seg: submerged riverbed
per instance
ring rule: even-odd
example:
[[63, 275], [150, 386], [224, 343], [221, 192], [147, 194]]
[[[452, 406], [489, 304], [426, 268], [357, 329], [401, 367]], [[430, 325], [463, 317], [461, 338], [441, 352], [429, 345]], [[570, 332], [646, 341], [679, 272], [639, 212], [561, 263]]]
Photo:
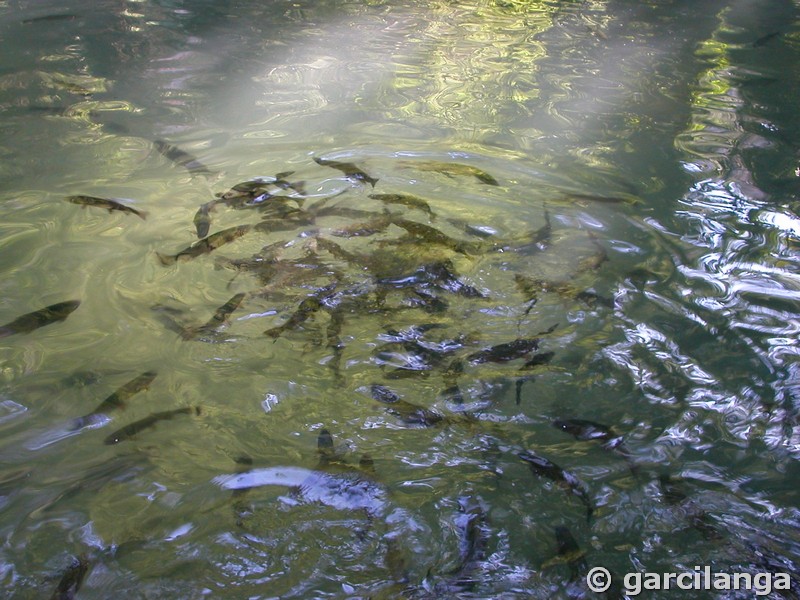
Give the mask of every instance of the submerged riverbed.
[[[601, 565], [615, 578], [608, 597], [624, 597], [624, 573], [713, 572], [788, 575], [793, 589], [771, 596], [795, 598], [800, 584], [798, 524], [800, 265], [800, 140], [797, 4], [787, 1], [500, 2], [232, 2], [21, 3], [0, 1], [0, 579], [4, 597], [39, 598], [63, 587], [81, 598], [589, 598], [585, 573]], [[692, 591], [692, 597], [751, 598], [743, 591]]]

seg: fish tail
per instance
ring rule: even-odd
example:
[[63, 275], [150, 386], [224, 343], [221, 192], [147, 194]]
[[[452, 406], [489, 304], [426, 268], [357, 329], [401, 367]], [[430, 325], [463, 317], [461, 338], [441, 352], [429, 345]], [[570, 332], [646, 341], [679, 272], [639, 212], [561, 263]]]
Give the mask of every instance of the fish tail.
[[177, 261], [176, 257], [162, 254], [158, 252], [156, 252], [157, 257], [163, 266], [169, 266], [176, 263]]
[[136, 214], [143, 220], [145, 220], [149, 213], [148, 211], [137, 211]]
[[16, 333], [13, 329], [14, 328], [6, 327], [0, 327], [0, 338], [2, 338], [7, 337]]
[[200, 406], [196, 406], [195, 408], [194, 406], [195, 415], [197, 416], [201, 415], [202, 411]]

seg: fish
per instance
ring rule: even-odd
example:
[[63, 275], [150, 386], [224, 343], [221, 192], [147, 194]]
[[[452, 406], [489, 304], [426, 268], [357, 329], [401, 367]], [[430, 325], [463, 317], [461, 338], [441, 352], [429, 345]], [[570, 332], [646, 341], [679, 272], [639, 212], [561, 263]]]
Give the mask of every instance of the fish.
[[594, 509], [589, 498], [588, 492], [585, 486], [578, 478], [547, 459], [536, 454], [529, 450], [524, 450], [516, 455], [528, 464], [531, 471], [534, 475], [547, 478], [555, 482], [566, 489], [574, 495], [578, 497], [587, 509], [587, 521], [591, 519]]
[[367, 221], [353, 224], [333, 231], [332, 236], [348, 238], [355, 237], [367, 237], [384, 231], [393, 223], [393, 218], [389, 215], [380, 215]]
[[440, 161], [428, 161], [423, 163], [414, 165], [420, 170], [437, 172], [450, 177], [454, 175], [473, 176], [481, 182], [488, 185], [498, 186], [499, 182], [490, 174], [474, 166]]
[[199, 416], [202, 408], [198, 407], [187, 407], [154, 413], [144, 418], [129, 424], [115, 431], [107, 436], [103, 442], [107, 445], [113, 445], [128, 440], [137, 435], [144, 430], [151, 428], [161, 421], [173, 419], [176, 416], [183, 414], [191, 415], [193, 413]]
[[343, 385], [344, 381], [340, 368], [344, 348], [344, 344], [341, 339], [340, 335], [344, 321], [344, 315], [340, 306], [330, 312], [330, 321], [326, 332], [327, 346], [332, 352], [332, 359], [327, 363], [333, 372], [338, 385]]
[[375, 185], [379, 180], [370, 176], [354, 164], [350, 163], [342, 162], [314, 157], [313, 160], [319, 165], [333, 168], [338, 170], [345, 174], [346, 178], [353, 182], [364, 183], [368, 183], [374, 188]]
[[[233, 489], [231, 496], [234, 500], [232, 506], [237, 526], [243, 527], [244, 523], [244, 519], [252, 513], [252, 507], [245, 498], [250, 488]], [[253, 459], [246, 455], [242, 455], [235, 458], [236, 470], [239, 473], [244, 473], [252, 469], [253, 463]]]
[[80, 588], [90, 565], [87, 557], [83, 554], [72, 558], [71, 564], [66, 568], [52, 595], [50, 596], [50, 600], [73, 600]]
[[283, 332], [293, 329], [307, 320], [322, 308], [324, 301], [336, 285], [330, 285], [319, 290], [314, 294], [305, 298], [300, 304], [297, 309], [289, 318], [286, 322], [279, 326], [264, 331], [264, 335], [269, 337], [276, 338]]
[[473, 353], [467, 356], [467, 360], [473, 365], [482, 364], [488, 362], [499, 363], [511, 361], [522, 357], [537, 349], [539, 345], [539, 338], [533, 338], [529, 339], [520, 339], [490, 347], [490, 348]]
[[180, 251], [174, 255], [165, 255], [157, 252], [158, 260], [165, 266], [171, 265], [183, 259], [188, 260], [209, 253], [225, 244], [232, 242], [249, 232], [253, 227], [250, 225], [240, 225], [217, 232], [196, 242]]
[[452, 225], [458, 228], [468, 235], [485, 239], [491, 238], [497, 235], [498, 231], [493, 228], [486, 225], [473, 225], [463, 219], [449, 218], [446, 220]]
[[570, 530], [563, 526], [556, 526], [554, 530], [557, 546], [557, 556], [543, 563], [541, 568], [543, 570], [559, 564], [565, 564], [569, 565], [571, 574], [571, 579], [574, 580], [578, 578], [581, 572], [586, 570], [587, 566], [585, 558], [586, 554], [578, 545]]
[[396, 277], [378, 278], [376, 283], [380, 285], [386, 285], [399, 288], [413, 287], [418, 294], [424, 297], [428, 293], [419, 288], [431, 285], [448, 292], [470, 298], [483, 298], [487, 297], [481, 291], [461, 281], [455, 271], [452, 261], [445, 260], [423, 265], [416, 269], [413, 273]]
[[518, 407], [521, 403], [522, 396], [521, 395], [523, 386], [526, 382], [535, 380], [535, 376], [526, 376], [522, 377], [518, 377], [515, 382], [515, 402]]
[[618, 439], [620, 436], [614, 433], [610, 427], [601, 424], [593, 421], [580, 419], [566, 419], [564, 420], [556, 420], [552, 423], [554, 427], [572, 435], [578, 440], [582, 441], [597, 440], [604, 442], [608, 442]]
[[152, 143], [158, 152], [176, 164], [185, 168], [190, 172], [194, 174], [201, 174], [212, 175], [214, 173], [195, 157], [177, 147], [162, 140], [156, 140]]
[[211, 319], [203, 325], [195, 328], [186, 328], [183, 333], [183, 339], [189, 340], [203, 334], [213, 333], [218, 327], [225, 323], [230, 315], [240, 306], [242, 301], [246, 297], [246, 293], [238, 293], [217, 309]]
[[659, 475], [659, 485], [663, 496], [666, 502], [671, 505], [683, 505], [691, 526], [701, 533], [704, 538], [711, 540], [718, 540], [723, 537], [713, 518], [693, 501], [689, 498], [685, 487], [682, 480], [673, 479], [668, 473], [663, 473]]
[[282, 172], [275, 175], [275, 180], [273, 184], [278, 187], [285, 190], [290, 189], [298, 194], [302, 196], [306, 195], [305, 185], [304, 181], [291, 182], [285, 179], [294, 173], [294, 171], [288, 171], [286, 172]]
[[489, 537], [486, 525], [487, 517], [486, 512], [480, 501], [468, 496], [458, 498], [459, 514], [455, 521], [459, 542], [459, 564], [450, 574], [447, 580], [441, 585], [436, 586], [436, 592], [452, 594], [471, 590], [477, 582], [474, 573], [486, 558]]
[[211, 481], [225, 490], [249, 489], [265, 486], [276, 486], [293, 490], [297, 500], [308, 503], [318, 503], [341, 510], [363, 511], [368, 519], [383, 515], [388, 505], [388, 491], [361, 473], [331, 473], [298, 467], [277, 466], [256, 469], [234, 474], [219, 475]]
[[417, 289], [411, 291], [417, 297], [409, 299], [411, 303], [412, 307], [418, 307], [427, 312], [433, 314], [442, 314], [446, 312], [450, 305], [444, 300], [429, 292]]
[[4, 325], [0, 326], [0, 338], [2, 338], [19, 333], [29, 333], [39, 328], [65, 320], [71, 313], [77, 309], [80, 304], [80, 300], [70, 300], [51, 305], [33, 312], [27, 313]]
[[28, 25], [42, 22], [71, 21], [80, 18], [80, 15], [74, 14], [64, 13], [66, 14], [54, 14], [35, 17], [23, 20], [22, 24]]
[[506, 244], [501, 243], [495, 245], [495, 250], [508, 248], [521, 253], [533, 253], [546, 250], [550, 244], [552, 236], [552, 227], [548, 210], [544, 211], [545, 224], [532, 234], [526, 243], [515, 247], [510, 247]]
[[615, 299], [609, 298], [598, 294], [590, 289], [578, 291], [572, 283], [565, 281], [552, 281], [532, 278], [517, 274], [515, 277], [515, 281], [519, 290], [529, 298], [532, 303], [526, 312], [527, 314], [536, 302], [539, 291], [547, 293], [553, 292], [562, 298], [570, 300], [578, 300], [584, 303], [591, 308], [594, 309], [598, 304], [612, 309], [615, 308]]
[[608, 255], [605, 249], [600, 244], [595, 235], [591, 231], [588, 233], [591, 243], [598, 249], [595, 253], [583, 259], [579, 262], [576, 274], [579, 274], [588, 271], [597, 271], [603, 263], [609, 261]]
[[537, 353], [520, 368], [520, 370], [524, 370], [529, 369], [549, 363], [556, 354], [553, 352], [544, 352], [542, 353]]
[[266, 188], [275, 180], [261, 177], [236, 184], [227, 191], [219, 195], [221, 200], [226, 201], [242, 198], [247, 198], [251, 199], [266, 192]]
[[79, 429], [91, 423], [95, 415], [101, 414], [116, 408], [123, 408], [128, 399], [141, 391], [148, 389], [150, 385], [157, 375], [156, 371], [146, 371], [122, 386], [109, 396], [92, 411], [86, 415], [75, 420], [73, 426], [73, 430]]
[[770, 41], [782, 35], [784, 33], [781, 31], [776, 31], [765, 35], [759, 38], [753, 42], [752, 47], [760, 47], [766, 45]]
[[210, 210], [212, 210], [217, 200], [213, 200], [200, 206], [194, 217], [193, 222], [196, 228], [197, 238], [205, 238], [208, 234], [211, 225]]
[[593, 309], [598, 305], [601, 305], [611, 309], [615, 309], [615, 300], [598, 294], [591, 290], [584, 290], [574, 295], [575, 299], [583, 302], [588, 306]]
[[631, 204], [635, 204], [641, 201], [633, 197], [619, 196], [602, 196], [590, 194], [574, 193], [566, 193], [566, 198], [578, 201], [599, 203], [606, 204], [619, 204], [624, 203]]
[[571, 435], [580, 441], [598, 441], [603, 449], [613, 452], [625, 460], [633, 476], [639, 480], [639, 467], [634, 460], [634, 456], [624, 443], [624, 437], [614, 431], [611, 427], [592, 421], [580, 419], [553, 420], [553, 426]]
[[663, 473], [659, 475], [659, 485], [663, 496], [666, 502], [671, 505], [676, 505], [681, 503], [688, 497], [681, 482], [676, 482], [668, 473]]
[[388, 405], [387, 411], [400, 419], [403, 423], [413, 426], [430, 427], [446, 423], [447, 420], [445, 416], [435, 411], [413, 404], [401, 399], [399, 395], [388, 387], [378, 384], [372, 384], [370, 388], [372, 398], [384, 404]]
[[119, 211], [128, 214], [133, 214], [144, 220], [148, 214], [146, 211], [138, 210], [123, 204], [115, 200], [84, 195], [73, 195], [65, 198], [68, 202], [79, 205], [83, 207], [90, 206], [106, 209], [110, 213], [113, 211]]
[[473, 248], [470, 244], [456, 240], [448, 236], [437, 229], [428, 225], [401, 218], [395, 217], [392, 222], [396, 225], [404, 229], [413, 237], [424, 243], [429, 244], [441, 245], [455, 252], [468, 255]]
[[320, 464], [328, 464], [335, 458], [334, 441], [331, 433], [326, 429], [322, 429], [318, 435], [317, 446], [317, 451], [320, 458]]
[[407, 194], [370, 194], [369, 198], [381, 201], [385, 204], [396, 204], [423, 211], [433, 220], [436, 216], [427, 202], [415, 196]]

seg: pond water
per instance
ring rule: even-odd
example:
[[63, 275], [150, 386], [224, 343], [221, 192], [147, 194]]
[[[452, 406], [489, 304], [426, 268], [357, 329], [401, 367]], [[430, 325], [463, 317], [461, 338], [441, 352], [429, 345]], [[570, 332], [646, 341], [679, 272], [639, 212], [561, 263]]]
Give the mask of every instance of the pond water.
[[[785, 574], [793, 590], [773, 590], [771, 597], [796, 597], [799, 580], [800, 343], [800, 35], [797, 4], [786, 0], [647, 0], [403, 2], [215, 1], [30, 2], [0, 2], [0, 376], [0, 580], [5, 598], [40, 598], [62, 589], [81, 598], [593, 598], [584, 577], [592, 567], [607, 567], [615, 579], [607, 597], [633, 596], [622, 582], [625, 573], [698, 572]], [[692, 597], [751, 598], [753, 591], [692, 591]], [[674, 588], [648, 597], [675, 598]]]

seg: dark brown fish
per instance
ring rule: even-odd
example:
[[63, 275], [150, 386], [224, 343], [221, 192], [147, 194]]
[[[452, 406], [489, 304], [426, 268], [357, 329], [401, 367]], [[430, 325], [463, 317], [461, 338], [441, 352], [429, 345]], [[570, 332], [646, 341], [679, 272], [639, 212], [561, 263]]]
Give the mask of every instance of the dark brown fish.
[[196, 174], [214, 174], [208, 168], [195, 157], [175, 146], [161, 140], [155, 140], [154, 145], [157, 151], [176, 164], [185, 168], [190, 172]]
[[106, 437], [104, 441], [105, 445], [112, 445], [129, 439], [137, 435], [145, 429], [151, 428], [161, 421], [173, 419], [176, 416], [183, 414], [192, 415], [190, 414], [200, 415], [201, 411], [200, 407], [186, 407], [178, 409], [154, 413], [142, 419], [125, 426], [115, 431]]
[[246, 295], [245, 293], [238, 293], [217, 309], [209, 321], [203, 325], [195, 328], [186, 328], [183, 333], [183, 338], [189, 340], [201, 335], [212, 333], [219, 327], [226, 322], [228, 318], [240, 305]]
[[324, 300], [331, 292], [334, 286], [332, 285], [319, 290], [314, 294], [305, 298], [300, 304], [297, 309], [286, 322], [281, 325], [265, 331], [264, 334], [272, 338], [276, 338], [286, 331], [292, 330], [313, 316], [316, 312], [322, 308]]
[[413, 287], [421, 296], [424, 292], [421, 288], [433, 286], [451, 293], [470, 298], [482, 298], [486, 296], [479, 290], [461, 281], [454, 268], [452, 261], [446, 260], [422, 265], [411, 274], [393, 277], [382, 278], [377, 280], [378, 285], [387, 285], [398, 288]]
[[604, 442], [609, 442], [620, 437], [609, 427], [593, 421], [580, 419], [566, 419], [562, 420], [555, 420], [552, 426], [574, 436], [579, 441], [598, 440]]
[[93, 411], [82, 417], [80, 417], [74, 421], [73, 429], [79, 429], [91, 423], [95, 415], [104, 413], [112, 409], [123, 408], [128, 399], [141, 391], [148, 389], [150, 385], [157, 375], [156, 371], [147, 371], [138, 376], [125, 384], [108, 397], [96, 407]]
[[765, 35], [759, 38], [753, 42], [753, 47], [760, 47], [765, 45], [772, 40], [782, 35], [783, 31], [776, 31]]
[[615, 309], [615, 300], [598, 294], [591, 290], [584, 290], [574, 295], [575, 299], [582, 301], [588, 306], [593, 309], [597, 307], [597, 305], [601, 305], [611, 309]]
[[459, 564], [450, 575], [446, 581], [436, 587], [436, 592], [450, 596], [470, 591], [478, 581], [475, 572], [486, 558], [489, 537], [486, 523], [487, 519], [486, 512], [480, 501], [468, 496], [459, 498], [459, 513], [455, 523], [458, 532], [459, 544]]
[[353, 224], [347, 226], [333, 231], [332, 235], [339, 237], [349, 238], [354, 237], [367, 237], [384, 231], [393, 223], [393, 218], [389, 215], [380, 215], [367, 221]]
[[378, 384], [372, 384], [370, 389], [372, 398], [388, 406], [386, 410], [398, 418], [407, 425], [423, 427], [430, 427], [446, 423], [447, 421], [445, 416], [439, 413], [411, 403], [401, 399], [399, 395], [389, 388]]
[[216, 204], [217, 200], [213, 200], [200, 206], [194, 217], [193, 222], [196, 228], [197, 236], [199, 238], [205, 238], [208, 234], [211, 223], [210, 212]]
[[534, 475], [547, 478], [557, 483], [579, 498], [587, 508], [587, 520], [591, 519], [594, 510], [584, 485], [578, 478], [547, 459], [536, 454], [529, 450], [525, 450], [516, 455], [526, 462]]
[[294, 173], [294, 171], [288, 171], [286, 172], [282, 172], [275, 175], [275, 180], [273, 183], [275, 186], [285, 190], [290, 189], [298, 194], [302, 196], [306, 195], [305, 185], [304, 181], [291, 182], [285, 179]]
[[322, 429], [318, 435], [317, 444], [317, 450], [320, 460], [320, 464], [326, 465], [335, 459], [334, 441], [331, 433], [326, 429]]
[[344, 314], [340, 306], [330, 312], [330, 321], [326, 332], [327, 346], [332, 351], [332, 356], [328, 364], [329, 368], [333, 371], [337, 385], [342, 385], [344, 381], [340, 368], [344, 349], [344, 344], [341, 339], [341, 332], [344, 322]]
[[10, 322], [0, 326], [0, 338], [5, 337], [19, 333], [29, 333], [39, 328], [65, 320], [80, 304], [80, 300], [72, 300], [54, 304], [30, 313], [25, 314]]
[[526, 382], [535, 380], [535, 376], [524, 376], [522, 377], [518, 377], [515, 382], [515, 402], [518, 407], [521, 403], [521, 395], [523, 386]]
[[33, 24], [42, 22], [71, 21], [80, 18], [80, 15], [74, 14], [53, 14], [51, 15], [47, 15], [26, 19], [22, 21], [22, 24]]
[[456, 163], [451, 163], [440, 161], [428, 161], [421, 163], [415, 163], [416, 168], [426, 171], [431, 171], [440, 173], [449, 177], [456, 175], [463, 176], [473, 176], [481, 182], [489, 185], [498, 186], [499, 184], [495, 178], [486, 172], [473, 166]]
[[250, 199], [266, 193], [267, 187], [271, 184], [273, 180], [264, 178], [257, 178], [255, 179], [239, 183], [235, 185], [227, 191], [221, 194], [220, 197], [223, 201], [228, 201], [241, 198]]
[[456, 240], [448, 236], [437, 229], [428, 225], [405, 219], [395, 217], [392, 222], [396, 225], [404, 229], [414, 238], [421, 242], [429, 244], [441, 245], [461, 254], [468, 255], [473, 245]]
[[556, 526], [554, 531], [557, 545], [557, 556], [549, 560], [542, 564], [542, 570], [560, 564], [565, 564], [569, 565], [572, 580], [577, 579], [581, 573], [586, 570], [585, 551], [581, 550], [571, 532], [565, 526]]
[[74, 204], [81, 205], [82, 207], [91, 206], [108, 210], [109, 212], [118, 211], [128, 214], [132, 214], [137, 216], [144, 220], [148, 213], [144, 211], [137, 210], [114, 200], [84, 195], [76, 195], [66, 197], [67, 201]]
[[596, 252], [580, 261], [574, 275], [575, 276], [588, 271], [597, 271], [603, 264], [609, 260], [608, 254], [603, 246], [599, 242], [596, 235], [589, 230], [588, 236], [593, 245], [597, 248]]
[[84, 554], [73, 558], [70, 566], [66, 568], [56, 588], [50, 598], [50, 600], [73, 600], [78, 592], [89, 567], [89, 560]]
[[370, 177], [368, 174], [352, 163], [342, 162], [314, 157], [314, 161], [319, 165], [333, 168], [342, 172], [350, 181], [361, 183], [369, 183], [373, 188], [378, 181], [378, 179]]
[[688, 492], [684, 484], [684, 480], [678, 479], [673, 479], [668, 473], [662, 473], [659, 477], [659, 482], [660, 488], [666, 502], [671, 505], [681, 505], [685, 508], [687, 516], [691, 525], [702, 534], [704, 538], [712, 540], [719, 540], [722, 536], [718, 526], [710, 515], [693, 501], [688, 498]]
[[218, 232], [196, 242], [174, 255], [164, 255], [157, 252], [157, 255], [161, 263], [166, 266], [173, 264], [180, 260], [187, 260], [209, 253], [225, 244], [229, 243], [243, 236], [253, 228], [251, 225], [242, 225], [229, 228]]
[[386, 204], [396, 204], [423, 211], [428, 214], [431, 220], [435, 219], [435, 215], [427, 202], [415, 196], [406, 194], [370, 194], [369, 198], [378, 200]]
[[619, 204], [623, 203], [634, 204], [641, 202], [634, 197], [620, 196], [602, 196], [589, 194], [575, 193], [567, 193], [567, 197], [574, 200], [588, 202], [607, 204]]
[[520, 370], [525, 370], [534, 368], [542, 365], [547, 364], [551, 361], [555, 354], [554, 352], [544, 352], [542, 353], [537, 353], [520, 368]]
[[481, 351], [476, 352], [467, 356], [467, 360], [474, 365], [482, 364], [488, 362], [501, 363], [517, 359], [522, 357], [537, 349], [539, 345], [539, 338], [533, 338], [531, 339], [518, 339], [511, 342], [500, 344]]

